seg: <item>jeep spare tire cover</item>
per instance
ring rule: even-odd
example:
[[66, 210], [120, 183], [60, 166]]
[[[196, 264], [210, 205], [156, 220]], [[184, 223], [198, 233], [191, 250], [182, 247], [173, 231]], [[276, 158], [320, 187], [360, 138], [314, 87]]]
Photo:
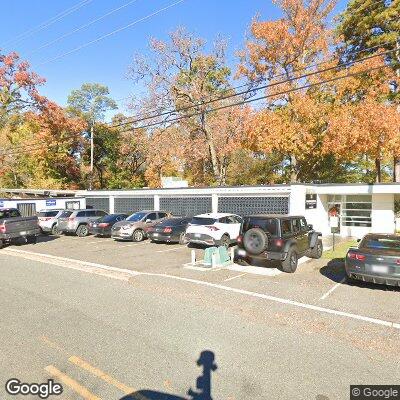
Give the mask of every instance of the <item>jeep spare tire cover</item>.
[[268, 237], [266, 233], [262, 229], [258, 228], [253, 228], [248, 230], [245, 234], [243, 239], [243, 243], [244, 247], [248, 253], [255, 255], [259, 255], [260, 254], [267, 249], [268, 245]]

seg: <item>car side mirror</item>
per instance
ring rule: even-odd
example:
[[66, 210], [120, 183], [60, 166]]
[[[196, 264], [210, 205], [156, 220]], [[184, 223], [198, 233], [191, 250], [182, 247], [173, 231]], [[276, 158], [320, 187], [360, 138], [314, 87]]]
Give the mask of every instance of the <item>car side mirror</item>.
[[150, 219], [146, 219], [145, 223], [150, 223], [153, 221]]
[[308, 224], [307, 226], [309, 230], [313, 230], [313, 225], [312, 224]]

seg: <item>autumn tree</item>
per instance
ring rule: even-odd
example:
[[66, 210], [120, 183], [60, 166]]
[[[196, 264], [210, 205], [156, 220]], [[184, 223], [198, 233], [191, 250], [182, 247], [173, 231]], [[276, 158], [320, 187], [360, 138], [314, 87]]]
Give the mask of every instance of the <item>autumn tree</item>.
[[313, 118], [313, 112], [318, 108], [313, 97], [305, 90], [298, 89], [311, 81], [307, 78], [297, 79], [303, 75], [316, 70], [315, 63], [325, 60], [329, 53], [330, 33], [326, 26], [326, 20], [334, 5], [334, 1], [312, 0], [305, 2], [301, 0], [278, 0], [274, 2], [282, 9], [283, 17], [273, 21], [263, 21], [257, 18], [251, 24], [251, 36], [246, 45], [245, 50], [240, 53], [241, 61], [238, 71], [238, 76], [246, 77], [250, 82], [256, 85], [260, 82], [268, 82], [267, 95], [271, 96], [265, 106], [265, 110], [261, 112], [255, 120], [255, 126], [249, 131], [251, 136], [259, 136], [255, 150], [262, 151], [269, 153], [275, 151], [287, 156], [289, 161], [290, 181], [294, 182], [298, 181], [300, 169], [299, 159], [312, 152], [320, 141], [319, 136], [324, 124], [318, 119], [319, 112]]
[[327, 97], [330, 93], [332, 104], [329, 117], [328, 134], [324, 139], [325, 152], [333, 152], [341, 158], [349, 161], [363, 155], [373, 160], [375, 165], [375, 175], [377, 183], [382, 181], [381, 170], [382, 161], [388, 157], [394, 158], [400, 156], [400, 115], [395, 104], [388, 101], [393, 89], [387, 82], [400, 83], [395, 73], [386, 63], [385, 57], [377, 57], [349, 66], [346, 71], [352, 76], [334, 82], [325, 88]]
[[21, 61], [17, 53], [13, 52], [8, 54], [2, 54], [0, 51], [0, 128], [4, 127], [12, 115], [20, 114], [33, 109], [37, 110], [46, 104], [47, 99], [39, 94], [37, 87], [46, 81], [35, 73], [30, 70], [29, 63], [25, 61]]
[[79, 164], [77, 156], [81, 148], [81, 132], [85, 127], [85, 121], [79, 118], [70, 118], [62, 108], [51, 102], [48, 102], [41, 112], [30, 112], [24, 114], [23, 122], [14, 127], [9, 133], [9, 137], [13, 145], [7, 147], [5, 154], [0, 161], [0, 172], [2, 184], [20, 187], [78, 188], [81, 177]]
[[[136, 100], [136, 110], [143, 116], [162, 113], [162, 115], [146, 122], [159, 123], [165, 127], [169, 126], [168, 121], [179, 119], [179, 128], [186, 135], [182, 142], [183, 149], [178, 149], [181, 156], [185, 157], [188, 164], [194, 161], [199, 165], [203, 164], [205, 170], [210, 170], [214, 182], [218, 184], [224, 184], [226, 176], [226, 157], [221, 147], [228, 144], [217, 137], [220, 127], [216, 126], [217, 118], [213, 112], [216, 103], [206, 103], [211, 99], [215, 99], [226, 93], [230, 87], [229, 83], [230, 71], [226, 66], [225, 55], [225, 43], [221, 40], [217, 40], [210, 52], [206, 52], [205, 43], [202, 39], [194, 37], [183, 29], [179, 29], [171, 34], [168, 42], [155, 39], [150, 40], [151, 57], [136, 56], [133, 63], [129, 69], [129, 75], [136, 83], [141, 82], [146, 86], [147, 92], [145, 96]], [[167, 139], [164, 145], [169, 145]], [[203, 157], [204, 163], [200, 162]], [[230, 116], [235, 115], [228, 112]]]
[[[392, 52], [388, 52], [385, 57], [386, 61], [393, 69], [396, 73], [398, 78], [400, 78], [400, 0], [350, 0], [344, 12], [339, 16], [338, 21], [337, 33], [343, 39], [343, 44], [340, 49], [340, 53], [345, 60], [356, 60], [368, 54], [375, 53], [383, 49], [388, 51], [393, 50]], [[400, 157], [395, 156], [393, 160], [393, 180], [400, 183]], [[400, 104], [400, 87], [395, 83], [388, 81], [387, 84], [393, 84], [393, 95], [391, 101], [395, 104]]]

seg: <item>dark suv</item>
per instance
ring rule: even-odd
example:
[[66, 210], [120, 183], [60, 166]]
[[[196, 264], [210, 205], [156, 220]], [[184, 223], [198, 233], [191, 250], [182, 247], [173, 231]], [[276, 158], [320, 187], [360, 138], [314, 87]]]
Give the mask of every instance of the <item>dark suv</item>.
[[235, 260], [251, 263], [257, 260], [266, 261], [280, 261], [283, 272], [293, 273], [297, 269], [298, 259], [303, 256], [307, 256], [311, 258], [321, 258], [323, 249], [322, 242], [320, 238], [321, 233], [314, 231], [312, 225], [308, 225], [306, 219], [302, 216], [272, 215], [255, 215], [245, 217], [242, 224], [240, 235], [237, 240], [238, 246], [235, 252]]

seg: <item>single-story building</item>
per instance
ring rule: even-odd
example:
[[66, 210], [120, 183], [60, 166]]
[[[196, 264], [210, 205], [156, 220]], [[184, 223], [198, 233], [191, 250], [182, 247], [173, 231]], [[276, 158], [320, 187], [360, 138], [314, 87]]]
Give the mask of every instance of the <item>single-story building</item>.
[[[102, 209], [108, 212], [131, 213], [139, 210], [148, 209], [169, 211], [176, 215], [193, 215], [209, 212], [230, 212], [243, 215], [267, 213], [272, 214], [304, 215], [310, 223], [325, 236], [331, 234], [332, 227], [337, 225], [336, 232], [342, 236], [362, 237], [367, 232], [393, 233], [396, 229], [395, 203], [400, 201], [400, 183], [389, 183], [385, 184], [305, 184], [196, 188], [192, 187], [153, 189], [73, 191], [55, 191], [20, 189], [0, 189], [0, 192], [38, 196], [36, 210], [44, 208], [76, 208], [78, 199], [80, 208], [88, 207]], [[13, 204], [29, 202], [29, 200], [8, 199], [3, 201], [3, 205]], [[62, 199], [55, 196], [66, 196], [70, 197]], [[54, 197], [44, 199], [49, 194]], [[396, 228], [400, 230], [400, 222]], [[57, 203], [53, 206], [55, 197]]]
[[360, 237], [369, 232], [393, 233], [396, 229], [395, 222], [395, 201], [400, 200], [400, 183], [395, 183], [389, 184], [303, 184], [256, 186], [222, 187], [116, 190], [77, 191], [75, 195], [86, 198], [87, 205], [103, 209], [109, 212], [123, 212], [127, 213], [143, 209], [166, 210], [178, 215], [193, 215], [206, 212], [229, 212], [245, 215], [261, 213], [304, 215], [311, 224], [325, 236], [331, 234], [331, 227], [338, 223], [337, 232], [342, 236]]

